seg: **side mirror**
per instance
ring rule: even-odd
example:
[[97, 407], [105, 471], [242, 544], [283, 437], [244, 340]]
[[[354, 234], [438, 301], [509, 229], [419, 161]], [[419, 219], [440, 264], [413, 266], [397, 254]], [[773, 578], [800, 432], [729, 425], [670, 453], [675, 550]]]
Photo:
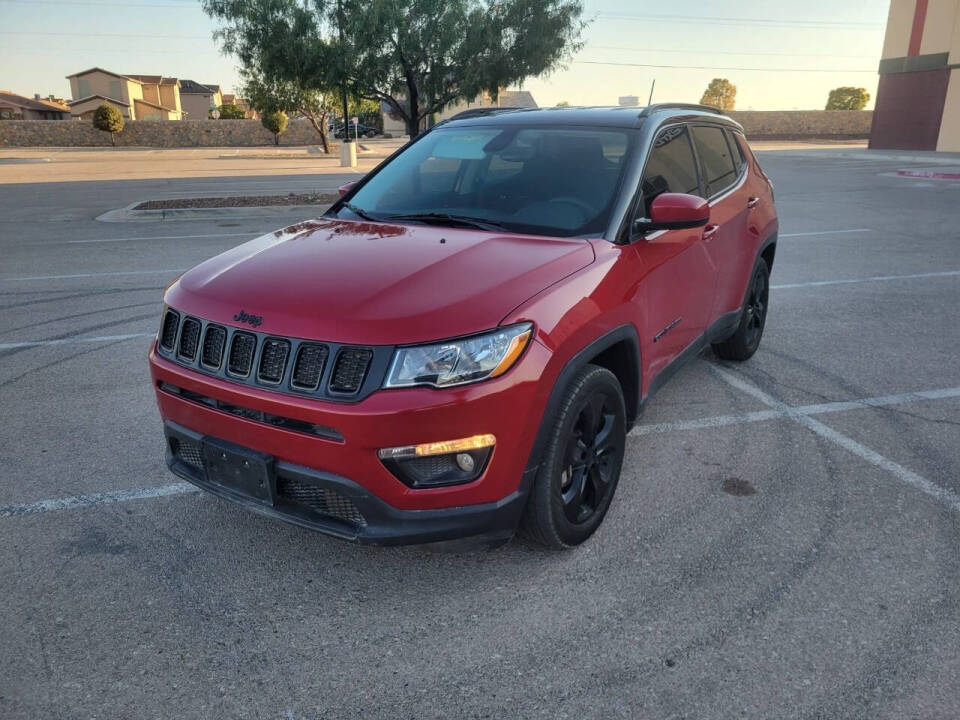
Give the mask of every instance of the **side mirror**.
[[341, 186], [338, 189], [339, 196], [343, 197], [349, 193], [356, 185], [358, 181], [354, 181]]
[[651, 204], [650, 212], [651, 218], [638, 218], [634, 224], [634, 236], [641, 235], [654, 231], [695, 228], [706, 225], [710, 217], [710, 207], [706, 200], [697, 196], [681, 193], [663, 193], [655, 198]]

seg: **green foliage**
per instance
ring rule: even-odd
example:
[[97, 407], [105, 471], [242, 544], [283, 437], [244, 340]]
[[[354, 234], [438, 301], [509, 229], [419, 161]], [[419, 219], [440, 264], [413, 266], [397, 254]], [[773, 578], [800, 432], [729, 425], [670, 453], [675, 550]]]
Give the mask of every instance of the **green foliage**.
[[704, 93], [700, 101], [701, 104], [707, 105], [718, 108], [724, 111], [729, 111], [734, 110], [737, 92], [737, 88], [727, 78], [714, 78], [710, 83]]
[[233, 104], [224, 104], [219, 107], [219, 119], [224, 120], [228, 120], [245, 119], [245, 113], [244, 109], [237, 105]]
[[319, 134], [324, 151], [329, 152], [328, 125], [327, 118], [331, 110], [333, 96], [314, 88], [308, 88], [296, 80], [285, 80], [275, 77], [271, 78], [250, 68], [240, 71], [243, 79], [242, 92], [251, 106], [263, 115], [277, 111], [297, 113], [308, 119]]
[[570, 103], [567, 101], [561, 101], [556, 104], [556, 107], [570, 107]]
[[94, 113], [92, 122], [94, 127], [99, 130], [110, 133], [111, 137], [111, 142], [115, 147], [115, 135], [124, 129], [124, 119], [122, 114], [114, 105], [107, 103], [103, 103], [98, 107]]
[[409, 133], [416, 134], [424, 119], [460, 99], [471, 100], [484, 90], [495, 97], [502, 88], [555, 69], [580, 47], [582, 0], [311, 0], [202, 0], [205, 11], [224, 25], [218, 36], [225, 51], [237, 57], [246, 72], [265, 81], [270, 87], [291, 85], [298, 90], [337, 96], [344, 85], [355, 98], [385, 104], [406, 122]]
[[870, 96], [865, 88], [850, 87], [848, 86], [836, 88], [830, 91], [825, 109], [828, 110], [862, 110], [870, 100]]
[[278, 143], [278, 139], [279, 135], [283, 134], [287, 128], [288, 122], [288, 117], [282, 110], [274, 110], [269, 112], [264, 113], [261, 119], [261, 124], [275, 136], [275, 143]]

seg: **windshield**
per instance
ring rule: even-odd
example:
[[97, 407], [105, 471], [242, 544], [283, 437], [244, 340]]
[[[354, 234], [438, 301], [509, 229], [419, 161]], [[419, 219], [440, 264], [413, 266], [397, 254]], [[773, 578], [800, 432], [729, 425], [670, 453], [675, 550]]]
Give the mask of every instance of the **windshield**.
[[631, 150], [633, 133], [620, 129], [586, 129], [566, 127], [518, 127], [439, 128], [418, 141], [372, 178], [337, 212], [338, 217], [423, 222], [559, 236], [598, 234], [604, 232]]

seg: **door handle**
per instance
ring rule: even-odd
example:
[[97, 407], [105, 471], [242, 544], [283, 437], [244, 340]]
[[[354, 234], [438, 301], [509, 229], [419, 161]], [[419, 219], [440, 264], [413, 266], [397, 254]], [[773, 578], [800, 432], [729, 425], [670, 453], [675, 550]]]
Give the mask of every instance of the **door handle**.
[[708, 225], [704, 230], [702, 236], [704, 241], [709, 242], [714, 239], [720, 227], [718, 224]]
[[753, 209], [758, 205], [760, 201], [760, 197], [750, 197], [747, 203], [747, 209]]

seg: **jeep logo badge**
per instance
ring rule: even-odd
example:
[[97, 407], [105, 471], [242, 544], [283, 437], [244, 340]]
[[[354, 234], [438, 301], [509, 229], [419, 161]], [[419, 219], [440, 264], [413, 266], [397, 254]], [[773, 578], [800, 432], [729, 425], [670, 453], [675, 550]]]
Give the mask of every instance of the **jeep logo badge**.
[[238, 322], [247, 323], [253, 327], [257, 327], [261, 325], [263, 321], [263, 316], [248, 314], [245, 310], [241, 310], [238, 314], [234, 315], [233, 319]]

